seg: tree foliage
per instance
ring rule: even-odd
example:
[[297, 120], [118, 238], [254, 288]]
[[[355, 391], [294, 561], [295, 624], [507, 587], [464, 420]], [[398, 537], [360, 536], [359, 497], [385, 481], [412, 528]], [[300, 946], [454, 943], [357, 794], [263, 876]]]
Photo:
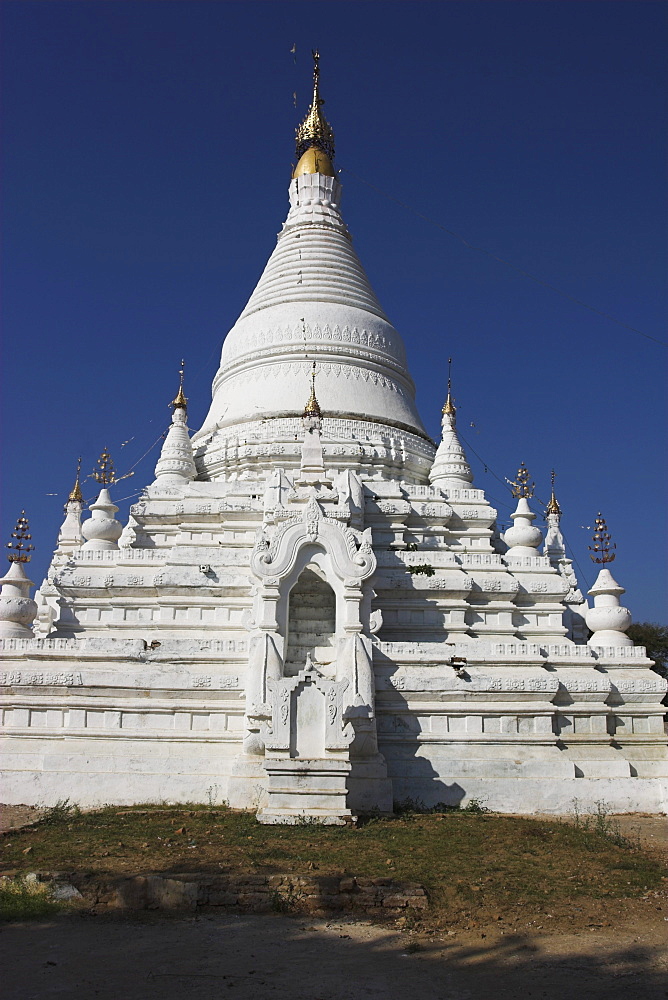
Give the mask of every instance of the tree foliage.
[[648, 657], [655, 661], [654, 669], [664, 677], [668, 677], [668, 626], [650, 622], [639, 622], [630, 626], [627, 633], [636, 645], [641, 645], [646, 647]]

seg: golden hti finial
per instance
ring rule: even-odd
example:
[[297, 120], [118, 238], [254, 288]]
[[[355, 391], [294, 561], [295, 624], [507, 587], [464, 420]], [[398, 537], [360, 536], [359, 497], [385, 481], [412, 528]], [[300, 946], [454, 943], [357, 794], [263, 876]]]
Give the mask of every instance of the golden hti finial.
[[333, 131], [321, 110], [324, 102], [319, 93], [319, 54], [315, 49], [312, 53], [314, 62], [313, 79], [313, 95], [311, 104], [303, 122], [296, 128], [296, 154], [298, 161], [292, 177], [297, 177], [305, 173], [320, 173], [334, 176], [332, 164], [335, 151]]
[[322, 416], [320, 407], [315, 392], [316, 364], [317, 363], [313, 362], [311, 374], [311, 392], [303, 413], [303, 417], [315, 417], [319, 418]]
[[188, 400], [185, 396], [183, 389], [185, 368], [185, 362], [182, 358], [181, 362], [181, 366], [179, 370], [179, 388], [176, 396], [170, 405], [175, 409], [180, 408], [186, 409]]
[[11, 535], [12, 541], [5, 546], [10, 550], [7, 557], [10, 563], [26, 563], [30, 561], [30, 554], [34, 549], [33, 544], [25, 544], [30, 542], [32, 536], [29, 532], [29, 524], [24, 509], [17, 520], [15, 528]]
[[551, 495], [550, 500], [546, 508], [546, 515], [556, 515], [561, 517], [562, 511], [555, 495], [555, 490], [554, 486], [556, 477], [556, 473], [554, 468], [551, 473]]
[[616, 544], [611, 542], [611, 536], [608, 531], [606, 521], [599, 512], [595, 520], [595, 530], [593, 534], [593, 539], [594, 545], [589, 547], [590, 553], [590, 557], [595, 563], [604, 564], [612, 562], [616, 557], [616, 553], [612, 550], [616, 549]]
[[82, 460], [80, 456], [78, 459], [76, 476], [74, 485], [68, 497], [68, 502], [83, 502], [84, 498], [81, 490], [80, 481], [80, 476]]
[[444, 405], [442, 409], [442, 413], [454, 416], [456, 413], [456, 408], [452, 400], [451, 389], [451, 372], [452, 358], [448, 358], [448, 372], [447, 393], [447, 397]]
[[513, 497], [519, 499], [523, 498], [527, 499], [534, 496], [535, 482], [529, 482], [530, 476], [529, 472], [523, 461], [518, 469], [516, 481], [506, 480], [509, 483]]

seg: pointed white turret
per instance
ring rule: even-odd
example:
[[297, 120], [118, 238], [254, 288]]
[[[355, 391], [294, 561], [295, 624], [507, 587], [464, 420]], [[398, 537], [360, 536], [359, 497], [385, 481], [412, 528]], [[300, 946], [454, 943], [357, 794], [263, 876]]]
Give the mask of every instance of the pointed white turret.
[[628, 609], [620, 605], [619, 597], [626, 591], [616, 582], [606, 565], [615, 559], [614, 545], [608, 532], [605, 519], [599, 513], [595, 522], [594, 545], [590, 547], [592, 561], [603, 565], [594, 584], [588, 592], [594, 599], [594, 607], [586, 611], [586, 624], [593, 633], [589, 639], [589, 646], [620, 646], [633, 645], [633, 641], [625, 633], [632, 623], [632, 616]]
[[551, 480], [551, 497], [546, 509], [547, 528], [543, 550], [543, 554], [548, 557], [550, 563], [560, 574], [568, 584], [569, 590], [564, 600], [568, 610], [565, 612], [564, 623], [568, 628], [568, 635], [576, 642], [581, 644], [586, 642], [588, 633], [584, 618], [587, 608], [586, 600], [580, 591], [572, 560], [567, 557], [564, 537], [560, 527], [562, 511], [556, 498], [554, 486], [556, 475], [553, 469]]
[[85, 550], [118, 549], [118, 540], [122, 533], [123, 526], [114, 516], [119, 509], [112, 501], [107, 486], [117, 482], [112, 460], [106, 448], [98, 461], [98, 468], [92, 475], [103, 487], [96, 501], [90, 505], [91, 517], [82, 524], [82, 534], [86, 540], [81, 549]]
[[22, 510], [12, 535], [13, 542], [8, 543], [10, 567], [6, 575], [0, 579], [0, 638], [31, 638], [33, 633], [30, 627], [37, 613], [37, 603], [29, 597], [30, 587], [34, 584], [27, 576], [23, 567], [30, 558], [30, 553], [34, 547], [30, 544], [25, 544], [31, 540], [27, 518]]
[[506, 556], [513, 557], [534, 556], [538, 555], [537, 549], [543, 538], [541, 530], [533, 526], [536, 515], [530, 509], [528, 499], [533, 496], [534, 484], [529, 482], [529, 473], [522, 462], [515, 482], [511, 483], [513, 495], [518, 499], [516, 510], [511, 516], [514, 523], [503, 535], [503, 539], [509, 550]]
[[180, 383], [178, 392], [171, 404], [173, 408], [172, 422], [163, 445], [160, 456], [155, 468], [156, 480], [163, 484], [182, 484], [196, 478], [196, 469], [187, 424], [187, 399], [184, 394], [183, 387], [184, 370], [182, 361], [180, 372]]
[[429, 476], [429, 480], [432, 485], [446, 489], [450, 487], [457, 488], [465, 487], [473, 482], [473, 475], [456, 431], [456, 408], [452, 400], [450, 371], [451, 359], [449, 359], [449, 369], [447, 398], [442, 410], [442, 437]]
[[560, 524], [562, 513], [561, 508], [556, 498], [554, 489], [555, 473], [553, 469], [551, 478], [552, 486], [550, 500], [546, 508], [547, 529], [543, 553], [549, 558], [552, 565], [559, 570], [560, 562], [566, 558], [565, 541], [560, 528]]
[[81, 517], [84, 507], [84, 500], [80, 484], [81, 459], [79, 457], [75, 482], [64, 508], [65, 518], [59, 532], [57, 546], [58, 551], [67, 551], [80, 547], [83, 540], [81, 528]]

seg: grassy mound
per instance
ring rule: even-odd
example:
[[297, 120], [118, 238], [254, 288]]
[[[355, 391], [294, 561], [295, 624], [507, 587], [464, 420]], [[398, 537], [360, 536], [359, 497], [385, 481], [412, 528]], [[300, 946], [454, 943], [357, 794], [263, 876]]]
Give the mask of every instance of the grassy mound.
[[111, 807], [84, 814], [61, 805], [36, 825], [7, 834], [3, 839], [0, 869], [13, 873], [34, 869], [79, 872], [106, 877], [147, 872], [185, 872], [276, 873], [375, 876], [418, 882], [428, 891], [432, 920], [463, 925], [494, 919], [516, 924], [541, 920], [602, 921], [623, 903], [666, 888], [668, 869], [620, 835], [601, 809], [595, 817], [579, 817], [576, 824], [497, 815], [480, 810], [424, 814], [408, 811], [393, 818], [372, 819], [357, 827], [324, 827], [311, 824], [269, 827], [260, 825], [252, 814], [208, 807]]

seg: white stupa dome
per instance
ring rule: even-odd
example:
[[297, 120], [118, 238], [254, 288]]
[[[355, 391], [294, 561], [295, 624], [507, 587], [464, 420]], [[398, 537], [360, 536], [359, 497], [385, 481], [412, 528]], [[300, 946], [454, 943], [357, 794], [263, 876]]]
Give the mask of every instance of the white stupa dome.
[[435, 451], [415, 407], [415, 386], [407, 370], [404, 344], [381, 307], [358, 258], [340, 212], [341, 186], [331, 167], [331, 130], [327, 150], [318, 149], [318, 135], [313, 133], [289, 184], [290, 210], [274, 250], [242, 314], [224, 340], [220, 367], [213, 383], [213, 398], [209, 413], [192, 440], [200, 479], [247, 477], [276, 468], [298, 466], [302, 411], [307, 397], [312, 366], [316, 362], [318, 399], [324, 416], [322, 434], [326, 465], [335, 468], [354, 468], [370, 478], [396, 478], [425, 483]]

